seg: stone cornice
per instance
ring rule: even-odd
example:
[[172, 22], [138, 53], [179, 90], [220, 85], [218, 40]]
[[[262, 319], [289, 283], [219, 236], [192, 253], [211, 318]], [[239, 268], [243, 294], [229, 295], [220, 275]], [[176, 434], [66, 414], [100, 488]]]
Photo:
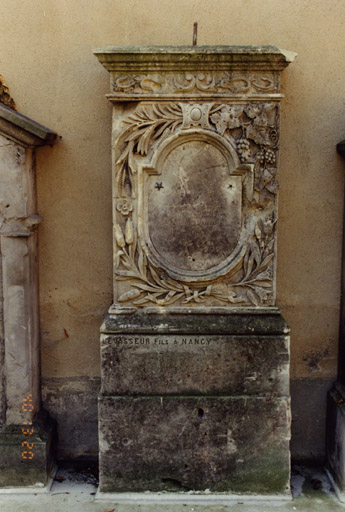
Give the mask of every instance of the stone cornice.
[[296, 54], [288, 51], [282, 50], [274, 46], [183, 46], [179, 47], [175, 46], [139, 47], [130, 46], [126, 47], [108, 47], [97, 49], [93, 52], [105, 68], [109, 71], [193, 71], [210, 71], [214, 70], [221, 71], [234, 71], [240, 69], [281, 71], [295, 58]]
[[51, 145], [57, 140], [57, 134], [53, 131], [25, 116], [2, 104], [0, 104], [0, 134], [10, 138], [20, 144], [28, 147], [33, 146]]

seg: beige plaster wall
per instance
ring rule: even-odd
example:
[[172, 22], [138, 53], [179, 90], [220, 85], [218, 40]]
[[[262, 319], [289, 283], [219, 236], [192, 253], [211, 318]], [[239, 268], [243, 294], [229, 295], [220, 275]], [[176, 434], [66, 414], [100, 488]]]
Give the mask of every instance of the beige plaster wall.
[[[112, 298], [110, 119], [111, 107], [104, 98], [109, 89], [109, 76], [92, 54], [92, 49], [108, 45], [182, 45], [191, 43], [193, 22], [199, 22], [198, 44], [272, 44], [299, 53], [298, 58], [283, 72], [282, 91], [286, 96], [282, 104], [282, 129], [279, 208], [278, 302], [291, 327], [292, 359], [291, 377], [302, 385], [311, 379], [321, 385], [321, 398], [336, 375], [342, 232], [344, 162], [336, 153], [335, 146], [345, 135], [345, 3], [341, 0], [147, 0], [0, 0], [1, 39], [0, 52], [0, 68], [20, 112], [58, 132], [63, 140], [53, 148], [43, 148], [38, 151], [37, 170], [38, 210], [43, 219], [39, 232], [42, 368], [43, 377], [47, 379], [98, 377], [99, 373], [99, 326]], [[299, 432], [303, 432], [303, 421], [318, 421], [322, 433], [325, 406], [314, 396], [316, 418], [301, 406], [297, 415]]]

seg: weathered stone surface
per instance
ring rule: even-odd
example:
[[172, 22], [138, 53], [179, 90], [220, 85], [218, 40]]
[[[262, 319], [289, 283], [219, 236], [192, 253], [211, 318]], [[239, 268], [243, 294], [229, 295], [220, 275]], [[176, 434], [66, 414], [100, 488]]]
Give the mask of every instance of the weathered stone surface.
[[248, 336], [176, 335], [155, 335], [137, 336], [124, 334], [113, 336], [102, 335], [101, 340], [102, 382], [102, 393], [107, 395], [138, 394], [187, 394], [200, 395], [204, 394], [276, 396], [289, 394], [289, 337]]
[[290, 425], [288, 398], [272, 399], [241, 397], [156, 397], [101, 397], [99, 402], [100, 424], [100, 491], [105, 492], [125, 491], [209, 489], [213, 491], [231, 491], [241, 493], [284, 493], [289, 485], [289, 453], [288, 448]]
[[[152, 307], [182, 310], [224, 307], [230, 310], [250, 306], [266, 307], [275, 305], [275, 274], [277, 202], [277, 168], [279, 145], [279, 73], [294, 57], [274, 47], [229, 47], [106, 48], [94, 52], [112, 76], [112, 92], [108, 97], [114, 104], [113, 129], [114, 165], [113, 193], [114, 241], [114, 303], [119, 308], [127, 305], [139, 309]], [[118, 99], [137, 102], [130, 106], [118, 103]]]
[[[153, 247], [165, 265], [175, 267], [182, 271], [193, 271], [204, 273], [209, 269], [218, 265], [235, 249], [240, 234], [241, 222], [241, 201], [242, 185], [240, 176], [231, 176], [227, 159], [221, 150], [209, 141], [196, 140], [195, 134], [191, 140], [182, 142], [170, 151], [162, 164], [159, 178], [155, 175], [148, 177], [148, 229]], [[200, 109], [195, 108], [196, 112], [201, 114]]]
[[0, 103], [1, 103], [15, 110], [16, 106], [14, 101], [9, 92], [9, 89], [2, 76], [0, 74]]
[[[7, 426], [0, 430], [0, 487], [16, 487], [35, 486], [42, 487], [47, 484], [52, 471], [55, 457], [55, 424], [47, 416], [34, 422], [33, 427], [29, 427], [23, 424]], [[23, 432], [30, 430], [34, 431], [32, 435], [24, 435]]]
[[219, 309], [218, 315], [206, 310], [207, 314], [195, 314], [195, 310], [192, 309], [185, 314], [176, 313], [172, 314], [145, 314], [141, 313], [133, 314], [133, 310], [129, 310], [129, 314], [124, 315], [114, 313], [106, 316], [100, 330], [104, 334], [127, 333], [140, 334], [163, 333], [185, 334], [254, 335], [285, 335], [290, 333], [289, 328], [278, 308], [270, 308], [265, 310], [252, 308], [234, 311], [231, 315], [225, 313], [224, 309]]
[[114, 103], [113, 132], [114, 303], [101, 329], [102, 392], [99, 404], [100, 454], [100, 487], [102, 492], [179, 489], [266, 493], [285, 491], [289, 478], [289, 330], [275, 305], [277, 193], [277, 166], [279, 147], [279, 90], [280, 72], [293, 58], [273, 47], [211, 47], [185, 48], [168, 47], [164, 48], [108, 48], [94, 52], [111, 74], [111, 94], [107, 97]]
[[[44, 426], [36, 425], [41, 406], [40, 385], [39, 322], [37, 251], [37, 239], [36, 228], [41, 219], [36, 213], [35, 156], [33, 147], [53, 142], [56, 138], [56, 134], [0, 103], [0, 289], [0, 460], [0, 486], [22, 486], [46, 483], [51, 468], [52, 450], [52, 426], [47, 424], [47, 433]], [[29, 449], [30, 458], [22, 458], [22, 442], [26, 446], [35, 446], [34, 452]], [[21, 430], [28, 428], [24, 425], [33, 425], [35, 433], [31, 432], [25, 438]]]

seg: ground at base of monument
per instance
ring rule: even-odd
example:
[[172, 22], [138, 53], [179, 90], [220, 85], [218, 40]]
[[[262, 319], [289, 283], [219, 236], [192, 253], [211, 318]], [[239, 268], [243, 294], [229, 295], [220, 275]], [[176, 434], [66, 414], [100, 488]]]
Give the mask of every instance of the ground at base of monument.
[[[176, 512], [299, 512], [339, 512], [344, 511], [344, 506], [337, 499], [326, 475], [322, 468], [295, 466], [292, 473], [292, 487], [293, 499], [289, 501], [270, 500], [268, 497], [265, 501], [262, 497], [256, 501], [254, 496], [248, 497], [249, 501], [244, 500], [225, 504], [208, 505], [210, 504], [170, 503], [149, 504], [143, 500], [136, 503], [120, 503], [114, 500], [106, 501], [96, 499], [97, 485], [94, 468], [92, 467], [82, 469], [65, 465], [59, 469], [50, 492], [46, 494], [34, 494], [18, 495], [14, 489], [13, 494], [0, 495], [0, 510], [7, 512], [46, 512], [50, 510], [57, 512]], [[169, 493], [161, 493], [162, 498]]]

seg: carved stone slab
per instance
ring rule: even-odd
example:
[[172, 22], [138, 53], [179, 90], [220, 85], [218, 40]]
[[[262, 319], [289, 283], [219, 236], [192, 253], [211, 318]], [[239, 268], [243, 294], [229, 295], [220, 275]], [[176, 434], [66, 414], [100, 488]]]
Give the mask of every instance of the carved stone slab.
[[125, 312], [143, 308], [163, 311], [218, 308], [265, 307], [275, 305], [275, 278], [279, 135], [280, 72], [292, 59], [293, 55], [273, 47], [254, 47], [184, 48], [169, 47], [163, 48], [108, 48], [94, 51], [98, 58], [111, 73], [111, 93], [107, 96], [114, 104], [113, 127], [114, 303], [113, 312]]
[[280, 73], [292, 57], [274, 47], [251, 48], [231, 47], [218, 48], [215, 53], [207, 47], [196, 48], [138, 49], [109, 48], [95, 51], [98, 58], [111, 73], [111, 93], [108, 97], [114, 104], [113, 128], [114, 266], [114, 307], [119, 313], [127, 308], [148, 308], [171, 309], [202, 308], [267, 307], [275, 304], [275, 276], [277, 201], [277, 166], [279, 154], [279, 91]]

